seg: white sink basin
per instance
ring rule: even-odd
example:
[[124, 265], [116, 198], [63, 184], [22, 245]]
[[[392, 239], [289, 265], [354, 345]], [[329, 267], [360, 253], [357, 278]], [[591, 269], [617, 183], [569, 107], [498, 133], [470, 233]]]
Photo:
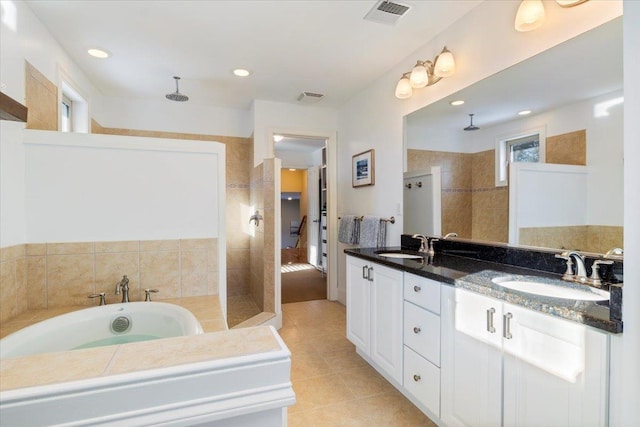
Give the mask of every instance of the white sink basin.
[[391, 258], [412, 259], [420, 259], [423, 257], [419, 255], [418, 255], [399, 252], [381, 252], [376, 254], [379, 256]]
[[565, 299], [591, 301], [600, 301], [609, 300], [609, 292], [590, 287], [584, 286], [584, 290], [545, 283], [514, 279], [510, 277], [500, 277], [492, 279], [493, 282], [506, 288], [531, 294]]

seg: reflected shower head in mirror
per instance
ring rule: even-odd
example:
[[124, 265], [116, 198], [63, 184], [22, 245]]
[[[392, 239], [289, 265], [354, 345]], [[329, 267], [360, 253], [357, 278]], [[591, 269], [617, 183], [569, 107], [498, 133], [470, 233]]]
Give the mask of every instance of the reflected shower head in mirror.
[[172, 77], [175, 79], [176, 85], [176, 91], [172, 93], [166, 94], [166, 98], [170, 100], [180, 102], [184, 102], [189, 100], [188, 96], [181, 93], [179, 91], [178, 81], [180, 80], [180, 77], [176, 76]]

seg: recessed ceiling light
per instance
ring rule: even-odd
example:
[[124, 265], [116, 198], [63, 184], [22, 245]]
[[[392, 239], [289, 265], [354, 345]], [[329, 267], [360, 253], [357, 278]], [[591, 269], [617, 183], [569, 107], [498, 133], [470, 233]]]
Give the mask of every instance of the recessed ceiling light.
[[450, 105], [455, 106], [463, 105], [466, 102], [463, 100], [454, 100], [456, 101], [452, 101], [451, 100]]
[[296, 171], [296, 169], [294, 168], [290, 168], [289, 171]]
[[288, 197], [287, 200], [290, 201], [292, 200], [292, 197]]
[[107, 58], [111, 55], [106, 51], [101, 49], [93, 48], [91, 48], [87, 50], [88, 54], [96, 58], [103, 59]]
[[273, 136], [273, 140], [276, 142], [281, 142], [284, 137], [281, 135], [276, 134], [274, 135]]
[[239, 68], [233, 70], [233, 74], [239, 77], [247, 77], [247, 76], [251, 75], [251, 71], [250, 71], [246, 69]]
[[518, 114], [519, 115], [523, 116], [526, 115], [530, 114], [533, 111], [529, 110], [521, 110], [523, 111], [519, 111]]

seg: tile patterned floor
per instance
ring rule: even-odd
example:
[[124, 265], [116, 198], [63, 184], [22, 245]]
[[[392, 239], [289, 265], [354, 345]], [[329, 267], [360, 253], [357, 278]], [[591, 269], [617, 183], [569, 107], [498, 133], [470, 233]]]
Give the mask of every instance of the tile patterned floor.
[[357, 427], [364, 426], [388, 427], [437, 426], [362, 359], [355, 351], [355, 347], [345, 338], [346, 324], [346, 314], [344, 305], [324, 300], [283, 304], [283, 327], [279, 332], [292, 353], [292, 380], [297, 402], [294, 406], [288, 408], [288, 427]]

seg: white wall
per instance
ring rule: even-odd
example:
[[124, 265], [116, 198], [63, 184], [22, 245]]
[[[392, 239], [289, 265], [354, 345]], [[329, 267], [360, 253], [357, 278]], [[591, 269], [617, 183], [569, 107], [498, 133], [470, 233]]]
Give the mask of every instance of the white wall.
[[25, 126], [23, 123], [2, 120], [0, 124], [0, 241], [0, 247], [6, 247], [24, 243], [26, 238], [25, 199], [24, 195], [25, 187], [25, 153], [22, 144], [22, 133]]
[[93, 117], [103, 127], [199, 134], [244, 137], [250, 137], [252, 130], [252, 116], [249, 110], [236, 109], [195, 104], [191, 101], [183, 103], [175, 102], [165, 99], [164, 94], [158, 94], [158, 101], [148, 101], [108, 97], [103, 97], [94, 105]]
[[69, 134], [45, 131], [25, 131], [26, 171], [25, 184], [27, 243], [54, 242], [138, 240], [217, 237], [223, 234], [220, 218], [224, 216], [223, 192], [224, 188], [224, 144], [208, 142], [82, 134]]
[[254, 140], [254, 166], [260, 164], [263, 159], [274, 157], [274, 146], [272, 137], [274, 133], [307, 136], [322, 136], [327, 137], [335, 135], [337, 127], [337, 110], [309, 105], [299, 105], [261, 100], [255, 100], [252, 105]]

